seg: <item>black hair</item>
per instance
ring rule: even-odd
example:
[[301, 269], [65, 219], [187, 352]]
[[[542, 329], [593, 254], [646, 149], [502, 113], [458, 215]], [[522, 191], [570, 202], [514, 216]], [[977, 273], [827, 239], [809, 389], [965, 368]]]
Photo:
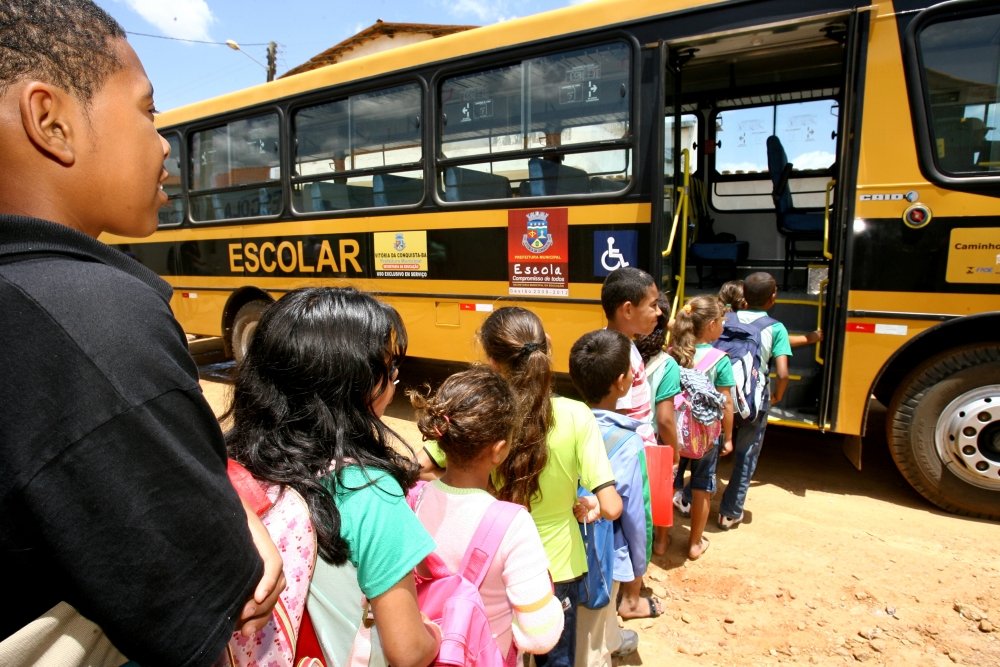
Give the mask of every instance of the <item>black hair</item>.
[[660, 314], [657, 318], [656, 325], [650, 334], [635, 339], [634, 343], [639, 351], [644, 364], [658, 354], [663, 351], [669, 329], [669, 323], [671, 307], [670, 299], [662, 292], [657, 301], [657, 305], [660, 310]]
[[608, 394], [617, 378], [628, 373], [630, 366], [631, 343], [623, 333], [609, 329], [603, 329], [586, 333], [574, 343], [570, 352], [569, 369], [571, 380], [586, 402], [591, 405], [597, 404]]
[[487, 356], [511, 386], [517, 402], [519, 417], [509, 455], [497, 469], [499, 480], [497, 498], [522, 505], [530, 510], [532, 501], [539, 492], [539, 477], [548, 460], [547, 435], [552, 422], [551, 398], [553, 377], [548, 339], [541, 321], [535, 313], [520, 307], [504, 307], [496, 310], [487, 317], [479, 332], [480, 343]]
[[618, 308], [628, 302], [638, 305], [646, 295], [648, 288], [656, 283], [651, 275], [640, 269], [633, 267], [622, 267], [612, 272], [605, 278], [601, 291], [601, 299], [602, 307], [606, 316], [609, 320], [613, 319]]
[[[340, 534], [341, 518], [332, 492], [342, 485], [342, 469], [350, 464], [385, 471], [406, 491], [417, 480], [417, 465], [390, 445], [391, 440], [402, 442], [372, 411], [372, 403], [392, 386], [394, 369], [405, 354], [408, 338], [396, 310], [353, 288], [312, 287], [291, 291], [265, 310], [237, 371], [231, 406], [226, 416], [233, 419], [226, 439], [229, 455], [248, 469], [255, 477], [294, 488], [307, 500], [316, 531], [320, 556], [332, 564], [346, 563], [350, 548]], [[334, 490], [328, 491], [320, 481], [325, 477]]]
[[74, 94], [86, 105], [103, 85], [107, 77], [124, 66], [110, 43], [116, 39], [125, 39], [125, 32], [115, 20], [90, 0], [4, 0], [0, 5], [0, 95], [19, 79], [32, 78], [50, 83]]
[[417, 426], [425, 440], [435, 440], [447, 456], [448, 466], [459, 468], [464, 464], [476, 460], [486, 448], [504, 439], [511, 445], [512, 433], [517, 416], [517, 402], [508, 384], [500, 374], [486, 366], [477, 365], [448, 377], [434, 393], [410, 391], [409, 396], [417, 415]]
[[773, 276], [766, 272], [756, 272], [751, 274], [744, 280], [743, 289], [743, 296], [748, 309], [761, 310], [765, 307], [776, 290], [776, 282]]

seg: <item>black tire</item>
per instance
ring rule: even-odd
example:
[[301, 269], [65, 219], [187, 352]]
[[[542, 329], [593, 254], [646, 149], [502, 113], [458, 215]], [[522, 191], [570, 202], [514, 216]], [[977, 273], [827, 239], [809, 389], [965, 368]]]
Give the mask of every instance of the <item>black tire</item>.
[[245, 354], [250, 341], [255, 331], [263, 311], [269, 305], [266, 301], [256, 300], [245, 304], [237, 311], [232, 330], [230, 345], [234, 358], [237, 363], [241, 362]]
[[977, 344], [948, 351], [930, 359], [913, 370], [901, 383], [890, 403], [887, 422], [887, 437], [892, 456], [899, 470], [914, 489], [932, 503], [949, 512], [990, 519], [1000, 519], [1000, 344]]

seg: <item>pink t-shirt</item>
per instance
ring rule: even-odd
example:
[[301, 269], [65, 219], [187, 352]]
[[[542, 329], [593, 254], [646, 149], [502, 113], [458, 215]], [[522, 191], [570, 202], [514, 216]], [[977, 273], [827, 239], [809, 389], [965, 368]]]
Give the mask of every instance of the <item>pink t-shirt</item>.
[[651, 392], [641, 355], [636, 345], [632, 342], [630, 353], [630, 362], [633, 378], [631, 389], [627, 394], [619, 399], [616, 404], [616, 411], [624, 414], [640, 422], [640, 426], [636, 430], [646, 445], [656, 445], [656, 437], [652, 422]]
[[[506, 655], [514, 637], [520, 650], [532, 653], [543, 653], [552, 648], [561, 633], [563, 612], [552, 591], [548, 570], [549, 564], [536, 527], [527, 510], [520, 510], [514, 518], [487, 573], [480, 590], [494, 636], [502, 654]], [[497, 500], [484, 490], [452, 488], [439, 480], [425, 485], [415, 513], [438, 545], [435, 551], [453, 572], [457, 569], [479, 523], [487, 510]], [[515, 606], [522, 610], [515, 616]]]

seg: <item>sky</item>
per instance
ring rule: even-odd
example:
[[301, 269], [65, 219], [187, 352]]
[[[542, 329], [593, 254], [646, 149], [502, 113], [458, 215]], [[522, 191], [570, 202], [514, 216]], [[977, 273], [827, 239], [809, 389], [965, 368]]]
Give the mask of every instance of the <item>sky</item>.
[[[95, 0], [122, 25], [154, 85], [156, 108], [163, 111], [266, 81], [266, 50], [269, 40], [277, 43], [277, 76], [378, 21], [393, 22], [469, 25], [486, 25], [582, 2], [586, 0], [169, 0]], [[227, 39], [239, 43], [241, 51], [235, 51], [225, 45]]]

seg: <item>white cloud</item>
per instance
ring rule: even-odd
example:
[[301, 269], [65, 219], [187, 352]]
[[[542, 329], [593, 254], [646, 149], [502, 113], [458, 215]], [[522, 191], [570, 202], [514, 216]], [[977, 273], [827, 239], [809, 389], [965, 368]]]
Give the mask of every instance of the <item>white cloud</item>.
[[212, 41], [209, 30], [215, 20], [205, 0], [173, 0], [167, 3], [160, 0], [124, 0], [132, 9], [168, 37], [184, 39]]
[[505, 11], [503, 6], [507, 3], [501, 2], [490, 2], [486, 0], [456, 0], [450, 4], [452, 9], [457, 15], [470, 15], [474, 17], [477, 22], [484, 23], [496, 21]]
[[801, 154], [790, 160], [794, 165], [796, 169], [804, 170], [809, 169], [826, 169], [835, 162], [835, 156], [830, 151], [813, 151]]

